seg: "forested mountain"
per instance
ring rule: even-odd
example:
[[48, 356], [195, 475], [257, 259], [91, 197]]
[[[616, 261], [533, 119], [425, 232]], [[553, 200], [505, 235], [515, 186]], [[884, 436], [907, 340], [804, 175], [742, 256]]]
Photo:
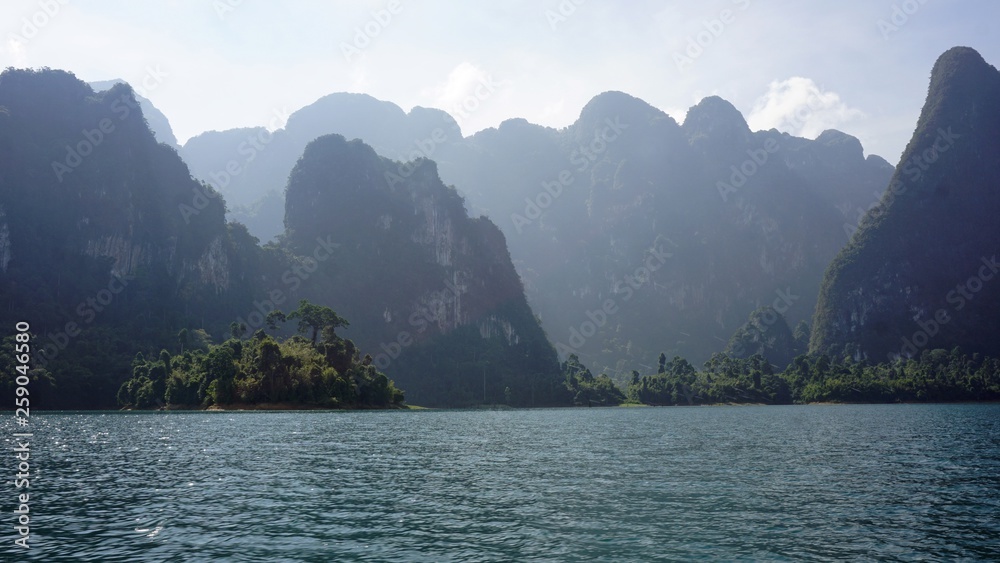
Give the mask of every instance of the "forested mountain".
[[293, 254], [316, 258], [303, 264], [302, 295], [314, 302], [328, 305], [353, 320], [348, 334], [364, 349], [373, 350], [375, 365], [392, 376], [414, 402], [431, 405], [498, 403], [517, 405], [564, 404], [568, 398], [562, 384], [556, 354], [529, 308], [500, 230], [486, 218], [469, 219], [460, 194], [440, 181], [434, 161], [424, 159], [403, 163], [381, 158], [372, 148], [358, 140], [348, 142], [340, 135], [328, 135], [311, 142], [290, 175], [287, 189], [284, 243]]
[[[320, 132], [334, 132], [368, 141], [383, 156], [425, 157], [436, 161], [443, 181], [460, 189], [472, 211], [488, 215], [504, 233], [531, 304], [564, 357], [573, 352], [597, 371], [621, 375], [663, 349], [701, 361], [722, 347], [753, 310], [765, 305], [778, 307], [792, 324], [811, 318], [824, 268], [856, 228], [857, 220], [885, 188], [893, 167], [877, 156], [864, 157], [859, 140], [837, 131], [827, 131], [812, 141], [773, 131], [752, 132], [739, 112], [725, 100], [710, 96], [689, 111], [683, 126], [659, 110], [624, 93], [610, 92], [594, 97], [571, 127], [558, 131], [515, 119], [463, 139], [453, 119], [440, 111], [415, 108], [408, 115], [396, 106], [361, 95], [331, 95], [295, 113], [237, 177], [218, 173], [257, 130], [214, 132], [192, 139], [183, 150], [197, 176], [220, 185], [221, 180], [245, 202], [272, 190], [263, 200], [230, 213], [265, 238], [280, 231], [276, 224], [283, 175], [291, 171], [292, 155]], [[602, 312], [606, 303], [615, 313]]]
[[1000, 316], [1000, 284], [997, 280], [1000, 224], [1000, 74], [973, 49], [958, 47], [945, 52], [933, 67], [927, 98], [914, 133], [881, 202], [865, 216], [857, 233], [831, 264], [824, 279], [811, 340], [811, 351], [881, 361], [899, 356], [918, 357], [925, 349], [961, 347], [964, 351], [1000, 355], [1000, 343], [995, 336]]
[[[993, 334], [1000, 298], [996, 285], [1000, 163], [1000, 73], [971, 49], [956, 47], [937, 60], [920, 122], [895, 172], [882, 158], [865, 155], [857, 139], [833, 130], [809, 141], [772, 130], [753, 132], [733, 105], [711, 96], [690, 109], [683, 124], [642, 101], [617, 91], [600, 94], [584, 107], [576, 123], [560, 131], [515, 119], [465, 138], [446, 113], [417, 107], [410, 112], [363, 95], [332, 95], [291, 115], [283, 129], [255, 128], [207, 133], [189, 141], [182, 152], [196, 164], [190, 171], [175, 149], [157, 141], [132, 89], [120, 82], [99, 93], [67, 72], [8, 69], [0, 82], [0, 323], [29, 320], [36, 337], [35, 379], [40, 400], [51, 407], [145, 405], [174, 396], [198, 402], [290, 400], [337, 406], [398, 404], [406, 390], [408, 400], [434, 406], [611, 404], [626, 397], [611, 382], [631, 381], [629, 396], [674, 404], [702, 361], [753, 388], [754, 401], [846, 395], [826, 378], [828, 362], [846, 358], [845, 371], [860, 379], [912, 372], [853, 365], [919, 356], [923, 366], [948, 351], [950, 365], [970, 378], [959, 397], [979, 397], [985, 356], [1000, 356]], [[277, 241], [262, 246], [241, 223], [227, 223], [225, 196], [193, 178], [191, 171], [250, 204], [234, 212], [259, 229], [282, 217]], [[899, 395], [886, 380], [872, 396], [933, 396], [917, 378]], [[799, 375], [785, 391], [764, 381], [786, 367]], [[729, 397], [720, 380], [708, 375], [706, 397]], [[308, 339], [281, 323], [294, 311]], [[655, 357], [672, 367], [648, 378]], [[329, 129], [348, 130], [373, 141], [326, 133]], [[809, 370], [803, 358], [812, 314]], [[5, 350], [0, 367], [13, 362]]]
[[[124, 405], [147, 407], [177, 400], [188, 405], [235, 402], [304, 401], [325, 406], [386, 405], [403, 396], [377, 369], [400, 373], [428, 404], [463, 405], [487, 400], [512, 404], [566, 404], [569, 398], [561, 382], [556, 356], [528, 307], [499, 230], [485, 219], [469, 220], [458, 193], [442, 185], [430, 160], [404, 164], [382, 160], [367, 146], [328, 136], [309, 146], [289, 184], [288, 232], [283, 244], [264, 247], [238, 223], [225, 223], [225, 200], [209, 186], [196, 181], [173, 148], [157, 142], [129, 85], [119, 83], [100, 93], [65, 71], [6, 70], [0, 77], [0, 301], [0, 323], [8, 327], [29, 321], [33, 335], [32, 404], [52, 408], [106, 408]], [[0, 387], [9, 392], [13, 370], [13, 336], [8, 336], [0, 353]], [[298, 336], [271, 312], [280, 308], [313, 338]], [[359, 348], [339, 335], [356, 336], [369, 348]], [[336, 312], [302, 299], [340, 306]], [[396, 359], [405, 347], [406, 361]]]
[[128, 84], [117, 84], [99, 94], [70, 74], [59, 71], [6, 70], [0, 77], [0, 294], [0, 322], [9, 328], [19, 321], [29, 321], [36, 336], [36, 365], [56, 386], [59, 395], [46, 398], [44, 385], [37, 389], [49, 406], [113, 406], [118, 383], [129, 374], [132, 355], [148, 346], [171, 346], [180, 327], [189, 326], [220, 332], [231, 315], [252, 301], [259, 249], [244, 227], [224, 223], [224, 204], [210, 189], [193, 180], [175, 150], [156, 141]]

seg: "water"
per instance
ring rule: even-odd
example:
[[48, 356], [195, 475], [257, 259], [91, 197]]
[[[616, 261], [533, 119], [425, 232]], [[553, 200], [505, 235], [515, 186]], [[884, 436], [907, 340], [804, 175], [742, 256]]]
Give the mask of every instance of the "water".
[[[10, 475], [3, 493], [3, 560], [74, 561], [427, 561], [828, 560], [1000, 559], [1000, 405], [887, 405], [467, 411], [240, 413], [130, 413], [42, 414], [32, 418], [31, 549], [13, 548], [14, 454], [1, 457], [0, 470]], [[1, 430], [11, 451], [13, 422], [5, 415]]]

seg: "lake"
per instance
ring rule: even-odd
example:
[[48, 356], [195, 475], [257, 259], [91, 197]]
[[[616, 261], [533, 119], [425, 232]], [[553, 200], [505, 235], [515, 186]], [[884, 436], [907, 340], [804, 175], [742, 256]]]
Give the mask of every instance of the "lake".
[[[50, 561], [552, 561], [829, 560], [1000, 559], [1000, 405], [819, 405], [775, 407], [634, 408], [471, 411], [74, 413], [35, 414], [31, 420], [30, 549], [14, 548], [16, 458], [10, 453], [0, 467], [6, 473], [3, 559]], [[13, 415], [6, 415], [1, 426], [9, 453], [15, 448]]]

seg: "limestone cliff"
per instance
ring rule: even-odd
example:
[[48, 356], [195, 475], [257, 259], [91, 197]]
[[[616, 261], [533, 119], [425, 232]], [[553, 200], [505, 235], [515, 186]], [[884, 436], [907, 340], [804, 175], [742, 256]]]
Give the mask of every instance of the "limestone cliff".
[[[190, 173], [173, 148], [157, 142], [129, 85], [120, 82], [98, 93], [66, 71], [8, 70], [0, 74], [0, 277], [0, 289], [11, 304], [7, 312], [32, 321], [40, 330], [62, 328], [68, 321], [87, 328], [101, 324], [112, 326], [154, 318], [167, 325], [184, 326], [184, 312], [198, 311], [199, 321], [209, 330], [228, 323], [234, 303], [247, 301], [249, 291], [243, 272], [237, 268], [236, 243], [224, 221], [225, 205], [215, 192], [191, 178]], [[120, 289], [123, 279], [129, 291], [116, 291], [114, 301], [90, 307], [98, 295], [107, 295], [109, 283]], [[235, 288], [234, 279], [244, 280]]]
[[934, 65], [926, 102], [913, 136], [880, 203], [866, 214], [857, 232], [829, 267], [822, 285], [810, 345], [811, 351], [881, 361], [898, 357], [914, 357], [929, 349], [960, 347], [967, 352], [1000, 353], [996, 336], [997, 320], [1000, 315], [1000, 282], [996, 281], [1000, 251], [1000, 189], [1000, 73], [972, 49], [960, 47], [945, 52]]
[[313, 271], [303, 282], [301, 296], [332, 307], [353, 323], [345, 334], [372, 353], [374, 362], [407, 391], [409, 400], [417, 403], [457, 405], [504, 400], [505, 387], [515, 388], [514, 404], [550, 404], [562, 401], [556, 356], [525, 300], [522, 285], [510, 260], [503, 234], [487, 218], [469, 219], [458, 192], [440, 182], [434, 162], [424, 159], [402, 163], [380, 158], [371, 147], [357, 140], [349, 142], [339, 135], [327, 135], [310, 143], [290, 176], [286, 196], [286, 244], [294, 254], [313, 259]]

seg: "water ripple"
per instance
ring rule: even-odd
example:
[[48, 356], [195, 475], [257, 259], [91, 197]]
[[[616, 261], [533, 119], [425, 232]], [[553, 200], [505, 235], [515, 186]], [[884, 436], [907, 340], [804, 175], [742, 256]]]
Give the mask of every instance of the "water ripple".
[[[517, 411], [87, 414], [45, 414], [33, 418], [31, 511], [32, 547], [26, 554], [5, 544], [0, 553], [41, 561], [304, 561], [751, 560], [787, 561], [854, 560], [984, 560], [1000, 558], [1000, 405], [890, 406], [597, 409]], [[16, 430], [4, 422], [5, 436]]]

